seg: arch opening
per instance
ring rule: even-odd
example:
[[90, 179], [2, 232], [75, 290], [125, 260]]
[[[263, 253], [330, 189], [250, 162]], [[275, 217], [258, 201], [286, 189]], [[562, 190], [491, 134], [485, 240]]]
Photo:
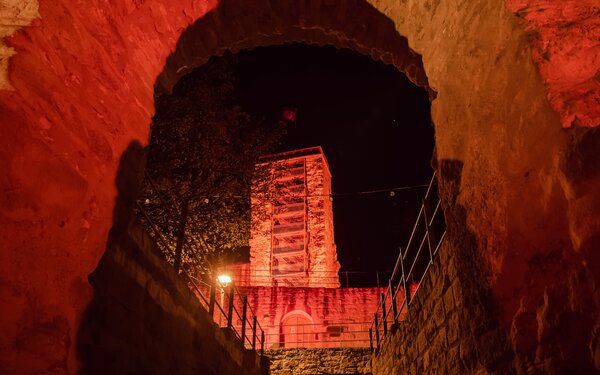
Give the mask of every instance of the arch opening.
[[[252, 167], [261, 154], [322, 146], [333, 175], [333, 207], [337, 246], [344, 249], [337, 254], [343, 269], [351, 274], [343, 280], [346, 286], [380, 286], [391, 272], [387, 254], [394, 252], [408, 237], [432, 172], [433, 132], [428, 94], [424, 89], [417, 87], [395, 68], [349, 50], [298, 44], [289, 44], [255, 49], [212, 59], [205, 65], [181, 80], [172, 93], [159, 96], [149, 154], [148, 171], [155, 183], [145, 185], [145, 194], [150, 193], [157, 180], [167, 180], [175, 175], [171, 166], [157, 170], [154, 164], [157, 150], [164, 157], [169, 149], [179, 152], [182, 145], [170, 138], [180, 124], [190, 119], [180, 115], [183, 99], [201, 133], [186, 133], [186, 142], [193, 138], [187, 146], [197, 151], [183, 150], [183, 156], [192, 158], [195, 153], [212, 154], [214, 159], [209, 163], [204, 159], [186, 166], [208, 170], [212, 168], [217, 176], [219, 168], [229, 168], [228, 174], [240, 173], [241, 159], [250, 162], [239, 176], [247, 184], [235, 191], [215, 185], [213, 180], [199, 178], [195, 183], [210, 188], [202, 193], [194, 192], [194, 209], [206, 213], [216, 210], [211, 204], [220, 204], [219, 209], [236, 206], [239, 214], [243, 201], [245, 214], [237, 217], [240, 223], [249, 221], [250, 209], [249, 198]], [[213, 231], [202, 223], [211, 223], [211, 217], [200, 215], [188, 223], [188, 230], [203, 238], [203, 249], [229, 248], [229, 255], [224, 252], [208, 261], [205, 270], [249, 258], [247, 253], [232, 253], [232, 248], [202, 234]], [[228, 72], [228, 98], [217, 108], [225, 112], [242, 110], [250, 121], [240, 126], [260, 129], [258, 133], [236, 133], [236, 124], [211, 117], [216, 104], [206, 94], [221, 92], [221, 83], [216, 84], [211, 80], [223, 72], [223, 66]], [[172, 185], [162, 187], [163, 199], [176, 189], [171, 205], [178, 210], [184, 194], [190, 192], [188, 174], [182, 189]], [[247, 251], [248, 228], [240, 224], [237, 229], [239, 250]], [[170, 238], [177, 239], [177, 217], [182, 213], [176, 213], [168, 223], [154, 223], [174, 233]], [[234, 148], [220, 147], [220, 139], [241, 136]], [[212, 135], [206, 135], [210, 130], [202, 116], [207, 116], [222, 129]], [[293, 107], [295, 122], [280, 121], [283, 111]], [[155, 197], [144, 195], [141, 204], [152, 210], [152, 202], [162, 203]], [[177, 154], [172, 162], [180, 166], [182, 155]], [[278, 133], [273, 138], [265, 137], [267, 133]], [[259, 148], [255, 136], [264, 141]], [[193, 102], [187, 102], [187, 95], [193, 95]], [[366, 248], [374, 256], [364, 256]], [[230, 157], [229, 165], [220, 163]], [[229, 241], [231, 237], [223, 236], [220, 240]], [[233, 196], [239, 196], [239, 202], [234, 202]]]
[[364, 0], [354, 1], [326, 1], [321, 4], [300, 3], [293, 1], [264, 1], [264, 7], [258, 7], [255, 1], [249, 0], [238, 1], [224, 0], [219, 3], [218, 7], [193, 23], [181, 34], [174, 52], [168, 57], [164, 68], [156, 81], [155, 90], [158, 95], [170, 91], [181, 77], [195, 68], [205, 63], [211, 56], [220, 55], [229, 50], [235, 53], [245, 49], [294, 42], [322, 45], [330, 45], [355, 51], [394, 66], [400, 71], [405, 73], [414, 84], [427, 90], [431, 99], [435, 98], [436, 93], [429, 85], [421, 57], [409, 47], [408, 40], [397, 32], [393, 22]]

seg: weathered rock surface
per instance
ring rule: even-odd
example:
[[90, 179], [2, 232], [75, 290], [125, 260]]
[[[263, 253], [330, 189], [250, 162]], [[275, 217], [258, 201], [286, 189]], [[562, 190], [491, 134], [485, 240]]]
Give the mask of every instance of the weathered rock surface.
[[578, 126], [595, 127], [600, 126], [600, 10], [597, 0], [569, 0], [558, 2], [543, 0], [505, 0], [509, 9], [524, 20], [532, 41], [532, 56], [539, 69], [542, 78], [548, 87], [548, 98], [554, 110], [561, 115], [561, 122], [564, 127]]
[[455, 196], [446, 200], [446, 209], [460, 206], [463, 212], [453, 240], [470, 237], [483, 270], [463, 269], [466, 274], [479, 275], [473, 283], [489, 289], [493, 303], [480, 313], [495, 318], [520, 366], [544, 371], [569, 365], [600, 369], [600, 258], [599, 131], [578, 126], [598, 126], [598, 8], [595, 0], [508, 0], [504, 2], [476, 0], [371, 0], [372, 8], [361, 1], [222, 1], [218, 13], [194, 23], [217, 5], [217, 1], [160, 0], [95, 2], [84, 5], [72, 0], [41, 0], [33, 26], [2, 34], [9, 53], [1, 52], [4, 66], [8, 55], [8, 80], [14, 91], [0, 90], [0, 229], [0, 302], [0, 373], [76, 372], [79, 360], [75, 350], [81, 317], [94, 295], [87, 279], [104, 253], [116, 195], [115, 178], [121, 153], [135, 140], [146, 143], [153, 109], [154, 84], [162, 91], [173, 85], [180, 75], [226, 48], [238, 49], [291, 41], [332, 44], [372, 55], [405, 71], [415, 83], [428, 87], [433, 98], [432, 117], [436, 133], [436, 156], [439, 166], [461, 164]]
[[299, 348], [294, 349], [279, 349], [266, 351], [265, 355], [269, 357], [271, 362], [271, 374], [276, 375], [300, 375], [333, 374], [344, 374], [351, 375], [366, 374], [370, 373], [369, 361], [370, 357], [370, 349], [342, 348], [316, 349]]

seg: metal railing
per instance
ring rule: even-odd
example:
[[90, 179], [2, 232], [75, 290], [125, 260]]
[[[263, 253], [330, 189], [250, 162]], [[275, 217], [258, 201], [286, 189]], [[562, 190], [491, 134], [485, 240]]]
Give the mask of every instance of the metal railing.
[[[201, 263], [197, 252], [202, 251], [201, 239], [183, 237], [183, 254], [187, 256], [187, 261], [183, 261], [177, 271], [197, 297], [201, 305], [219, 326], [231, 330], [246, 348], [254, 350], [259, 346], [261, 355], [264, 353], [265, 333], [259, 322], [256, 314], [248, 304], [247, 297], [238, 290], [233, 283], [225, 285], [218, 282], [216, 276], [205, 272], [199, 272], [196, 266]], [[165, 260], [172, 265], [177, 266], [175, 249], [177, 239], [161, 230], [153, 221], [150, 214], [144, 209], [144, 205], [137, 201], [138, 218], [144, 223], [146, 228], [150, 229], [150, 236], [155, 239], [156, 244], [165, 256]], [[160, 205], [162, 212], [170, 222], [177, 223], [177, 215], [173, 213], [171, 208], [176, 206], [173, 202], [169, 203], [146, 172], [145, 179], [152, 192], [153, 196]], [[220, 296], [217, 302], [217, 294]]]
[[[299, 281], [293, 282], [292, 285], [286, 285], [285, 281], [280, 281], [277, 286], [299, 286], [303, 283], [311, 287], [334, 288], [378, 288], [387, 286], [387, 281], [392, 273], [392, 270], [375, 271], [363, 271], [341, 270], [337, 271], [321, 270], [309, 270], [311, 271], [302, 272], [297, 276]], [[276, 273], [273, 269], [261, 268], [252, 268], [247, 264], [243, 264], [244, 268], [236, 267], [240, 265], [234, 265], [224, 266], [220, 268], [223, 272], [233, 276], [237, 280], [236, 285], [240, 287], [251, 286], [271, 286], [276, 278]]]
[[412, 300], [428, 270], [432, 264], [446, 233], [446, 226], [436, 186], [436, 174], [434, 173], [423, 201], [409, 240], [404, 250], [400, 249], [392, 274], [387, 283], [387, 288], [382, 293], [369, 329], [370, 350], [377, 353], [380, 346], [391, 326], [404, 319]]
[[285, 322], [280, 325], [266, 326], [266, 339], [267, 347], [272, 349], [287, 348], [369, 348], [369, 321], [360, 322], [348, 321], [336, 321], [336, 322], [296, 324], [292, 324]]
[[[249, 304], [247, 296], [242, 294], [233, 284], [222, 286], [214, 283], [211, 285], [206, 285], [209, 296], [209, 300], [207, 308], [209, 314], [220, 327], [230, 329], [239, 338], [246, 348], [256, 350], [258, 343], [260, 346], [260, 352], [263, 353], [266, 341], [265, 331], [258, 321], [258, 317]], [[220, 297], [220, 302], [216, 299], [218, 293]]]

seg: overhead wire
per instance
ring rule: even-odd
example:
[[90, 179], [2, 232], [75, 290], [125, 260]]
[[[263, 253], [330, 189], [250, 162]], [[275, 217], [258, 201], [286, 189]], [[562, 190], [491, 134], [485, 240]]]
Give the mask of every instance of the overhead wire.
[[[357, 191], [351, 192], [334, 193], [326, 194], [311, 194], [303, 195], [289, 194], [290, 196], [302, 198], [332, 197], [330, 198], [339, 197], [356, 196], [363, 195], [368, 195], [382, 193], [390, 193], [398, 191], [418, 189], [421, 188], [428, 187], [428, 184], [421, 184], [417, 185], [413, 185], [394, 187], [378, 189]], [[249, 196], [235, 195], [224, 195], [216, 194], [218, 195], [206, 196], [199, 196], [195, 198], [202, 199], [210, 199], [208, 198], [217, 199], [227, 198], [240, 199], [246, 199], [250, 198]]]

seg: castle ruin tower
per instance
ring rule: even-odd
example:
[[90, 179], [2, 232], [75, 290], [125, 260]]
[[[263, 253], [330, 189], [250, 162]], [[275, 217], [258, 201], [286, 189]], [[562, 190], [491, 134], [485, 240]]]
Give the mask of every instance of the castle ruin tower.
[[338, 261], [334, 235], [331, 193], [331, 175], [327, 161], [321, 147], [313, 147], [262, 157], [258, 168], [268, 175], [266, 179], [267, 189], [253, 188], [252, 198], [253, 210], [253, 223], [250, 241], [250, 284], [257, 286], [282, 286], [340, 288], [338, 273], [340, 266]]

